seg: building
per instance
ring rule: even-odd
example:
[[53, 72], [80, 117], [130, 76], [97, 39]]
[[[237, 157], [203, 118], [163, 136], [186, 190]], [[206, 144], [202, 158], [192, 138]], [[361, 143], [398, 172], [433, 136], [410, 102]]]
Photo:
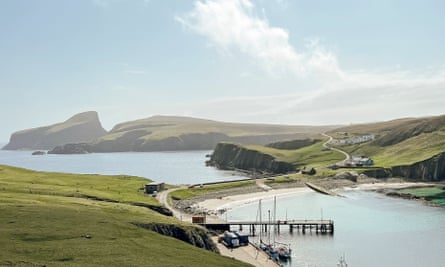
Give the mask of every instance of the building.
[[374, 165], [374, 161], [371, 158], [363, 156], [358, 156], [360, 157], [353, 156], [351, 162], [349, 163], [353, 166], [370, 166]]
[[166, 183], [160, 182], [153, 182], [145, 185], [145, 193], [148, 194], [152, 194], [156, 191], [157, 192], [164, 190], [165, 184]]

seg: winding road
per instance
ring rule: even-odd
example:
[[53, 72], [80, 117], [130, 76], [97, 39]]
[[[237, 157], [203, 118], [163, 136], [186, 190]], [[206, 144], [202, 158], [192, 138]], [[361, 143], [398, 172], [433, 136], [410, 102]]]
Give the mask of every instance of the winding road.
[[323, 147], [327, 148], [328, 149], [336, 151], [341, 153], [346, 156], [345, 157], [345, 158], [342, 162], [342, 164], [345, 164], [345, 162], [350, 161], [351, 157], [348, 153], [342, 150], [332, 147], [328, 145], [333, 139], [333, 137], [326, 134], [327, 133], [322, 133], [322, 135], [329, 138], [329, 140], [324, 143], [323, 142]]

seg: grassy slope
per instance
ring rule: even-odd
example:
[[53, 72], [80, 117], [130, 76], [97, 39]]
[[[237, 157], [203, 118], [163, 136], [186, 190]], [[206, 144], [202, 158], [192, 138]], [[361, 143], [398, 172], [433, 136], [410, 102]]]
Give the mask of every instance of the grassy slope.
[[424, 198], [427, 200], [440, 205], [445, 206], [445, 187], [424, 187], [420, 188], [413, 188], [403, 189], [399, 191], [402, 193], [407, 193], [420, 197]]
[[355, 145], [341, 146], [340, 148], [354, 155], [365, 155], [373, 158], [377, 166], [387, 167], [399, 165], [406, 165], [421, 161], [429, 158], [445, 151], [445, 116], [435, 116], [437, 117], [420, 118], [402, 119], [386, 122], [358, 125], [336, 129], [335, 132], [340, 131], [348, 132], [354, 135], [371, 134], [376, 135], [376, 141]]
[[329, 150], [327, 151], [323, 151], [323, 143], [328, 139], [323, 137], [324, 138], [319, 138], [325, 140], [315, 143], [315, 144], [298, 149], [292, 150], [285, 150], [272, 148], [261, 146], [245, 146], [246, 148], [259, 151], [263, 153], [268, 154], [274, 156], [277, 160], [282, 161], [289, 162], [297, 166], [318, 167], [332, 164], [341, 160], [345, 158], [343, 155], [337, 152]]
[[185, 117], [165, 116], [155, 116], [150, 118], [132, 121], [116, 125], [109, 134], [103, 137], [102, 140], [112, 140], [122, 136], [126, 133], [136, 130], [144, 130], [147, 134], [141, 139], [150, 140], [157, 140], [172, 136], [178, 136], [183, 134], [198, 133], [209, 133], [214, 132], [223, 133], [229, 136], [262, 135], [275, 134], [293, 134], [297, 133], [308, 134], [318, 133], [335, 128], [331, 126], [295, 126], [277, 125], [255, 124], [230, 123]]
[[177, 200], [180, 200], [194, 197], [207, 194], [213, 192], [230, 189], [233, 188], [238, 188], [246, 186], [250, 186], [255, 185], [255, 181], [244, 181], [240, 182], [236, 182], [226, 183], [211, 185], [206, 185], [202, 187], [196, 187], [176, 190], [170, 193], [169, 196]]
[[[0, 258], [0, 265], [9, 265], [20, 264], [24, 266], [43, 265], [54, 266], [198, 266], [204, 261], [210, 266], [246, 266], [244, 264], [192, 246], [181, 241], [134, 226], [131, 222], [152, 223], [183, 224], [172, 218], [164, 216], [149, 209], [126, 204], [134, 201], [157, 205], [153, 198], [146, 196], [137, 189], [147, 181], [141, 178], [129, 177], [116, 177], [92, 175], [76, 175], [36, 172], [0, 165]], [[82, 198], [78, 197], [79, 193], [121, 201], [121, 203], [113, 203]], [[91, 235], [90, 239], [81, 236], [86, 234]]]

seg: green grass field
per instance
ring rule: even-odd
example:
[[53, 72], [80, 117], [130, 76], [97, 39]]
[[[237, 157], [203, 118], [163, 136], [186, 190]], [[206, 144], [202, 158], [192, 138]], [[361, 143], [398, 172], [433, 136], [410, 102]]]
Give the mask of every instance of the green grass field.
[[445, 206], [445, 187], [441, 186], [443, 187], [427, 187], [413, 188], [403, 189], [399, 191], [402, 193], [406, 193], [414, 195], [418, 197], [421, 197], [426, 199], [427, 200], [440, 205]]
[[[148, 205], [159, 205], [153, 197], [144, 195], [140, 188], [148, 181], [142, 178], [123, 176], [80, 175], [57, 173], [37, 172], [0, 165], [0, 248], [0, 266], [201, 266], [204, 261], [209, 266], [249, 266], [242, 263], [193, 246], [181, 241], [135, 226], [134, 223], [146, 224], [150, 223], [173, 224], [189, 229], [195, 227], [170, 217], [162, 215], [150, 209], [131, 205], [134, 202], [144, 203]], [[85, 198], [85, 194], [96, 199]], [[107, 201], [97, 201], [98, 197]]]
[[242, 181], [240, 182], [223, 183], [219, 184], [211, 185], [206, 185], [202, 187], [196, 187], [184, 189], [180, 189], [172, 192], [168, 196], [176, 200], [181, 200], [185, 199], [199, 196], [218, 191], [231, 189], [232, 188], [238, 188], [246, 186], [251, 186], [255, 185], [255, 181]]
[[243, 146], [249, 149], [256, 150], [262, 153], [271, 155], [277, 160], [291, 163], [297, 166], [315, 167], [326, 166], [337, 162], [344, 159], [344, 155], [336, 151], [328, 150], [323, 150], [323, 143], [328, 139], [324, 137], [318, 137], [324, 140], [311, 145], [299, 149], [291, 150], [277, 149], [268, 147], [260, 146]]

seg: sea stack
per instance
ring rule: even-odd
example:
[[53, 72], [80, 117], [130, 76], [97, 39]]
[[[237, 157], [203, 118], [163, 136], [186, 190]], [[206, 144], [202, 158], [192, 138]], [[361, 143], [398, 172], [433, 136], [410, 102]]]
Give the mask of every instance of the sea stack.
[[69, 143], [89, 143], [106, 134], [107, 132], [102, 126], [99, 120], [98, 113], [94, 111], [80, 113], [75, 115], [64, 122], [48, 126], [41, 127], [19, 131], [12, 134], [9, 143], [2, 149], [7, 150], [49, 150], [55, 147]]

